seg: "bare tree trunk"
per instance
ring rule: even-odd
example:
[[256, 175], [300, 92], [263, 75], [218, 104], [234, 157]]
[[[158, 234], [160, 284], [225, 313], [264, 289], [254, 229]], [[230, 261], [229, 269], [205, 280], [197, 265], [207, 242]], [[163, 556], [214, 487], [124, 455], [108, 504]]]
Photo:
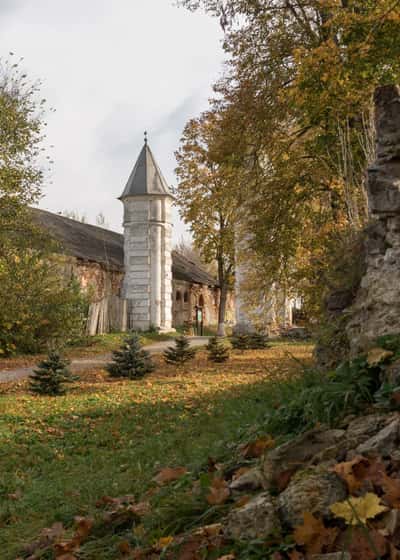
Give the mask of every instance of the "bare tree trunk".
[[224, 281], [221, 287], [220, 299], [219, 303], [218, 316], [218, 325], [217, 336], [225, 336], [225, 322], [226, 308], [228, 292], [228, 288]]

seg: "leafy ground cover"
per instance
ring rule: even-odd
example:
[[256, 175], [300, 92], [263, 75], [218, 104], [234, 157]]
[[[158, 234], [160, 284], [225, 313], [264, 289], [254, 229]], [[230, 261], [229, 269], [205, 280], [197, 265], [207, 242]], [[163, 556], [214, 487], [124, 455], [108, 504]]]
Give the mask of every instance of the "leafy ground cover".
[[[296, 376], [302, 368], [292, 357], [306, 363], [311, 360], [312, 344], [276, 344], [269, 349], [235, 354], [227, 364], [211, 365], [202, 351], [191, 364], [179, 369], [159, 363], [158, 370], [141, 381], [122, 381], [110, 379], [104, 371], [94, 370], [86, 372], [68, 395], [57, 398], [31, 396], [27, 391], [26, 382], [0, 386], [0, 548], [5, 560], [15, 559], [24, 544], [33, 540], [43, 528], [58, 522], [71, 528], [77, 515], [86, 518], [99, 514], [95, 504], [104, 496], [133, 495], [139, 500], [151, 486], [154, 475], [164, 468], [184, 465], [188, 472], [198, 472], [210, 456], [220, 459], [229, 456], [240, 441], [245, 441], [262, 423], [267, 408], [276, 406], [271, 398], [271, 382]], [[83, 547], [79, 557], [85, 560], [120, 558], [121, 539], [117, 531], [110, 536], [98, 533]], [[153, 538], [162, 538], [170, 529], [166, 524], [178, 504], [169, 502], [167, 493], [151, 521]], [[178, 518], [190, 523], [205, 515], [212, 521], [213, 507], [205, 511], [184, 498], [181, 502], [183, 512]]]

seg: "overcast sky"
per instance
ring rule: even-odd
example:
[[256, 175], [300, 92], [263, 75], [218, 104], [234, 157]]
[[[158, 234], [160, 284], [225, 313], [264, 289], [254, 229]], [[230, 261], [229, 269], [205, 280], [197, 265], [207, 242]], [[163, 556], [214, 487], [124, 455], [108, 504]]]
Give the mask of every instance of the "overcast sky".
[[[174, 0], [0, 0], [0, 56], [5, 59], [10, 51], [24, 58], [23, 67], [32, 79], [42, 79], [42, 93], [56, 113], [48, 115], [47, 143], [55, 146], [49, 152], [54, 161], [51, 182], [47, 181], [41, 207], [53, 211], [76, 210], [93, 223], [97, 214], [103, 211], [111, 229], [121, 230], [122, 206], [116, 198], [121, 194], [142, 146], [144, 130], [148, 130], [150, 145], [168, 182], [174, 184], [175, 152], [185, 123], [206, 108], [212, 84], [220, 74], [223, 55], [221, 44], [222, 36], [217, 21], [199, 13], [193, 14], [174, 6]], [[175, 241], [182, 236], [184, 229], [175, 211]]]

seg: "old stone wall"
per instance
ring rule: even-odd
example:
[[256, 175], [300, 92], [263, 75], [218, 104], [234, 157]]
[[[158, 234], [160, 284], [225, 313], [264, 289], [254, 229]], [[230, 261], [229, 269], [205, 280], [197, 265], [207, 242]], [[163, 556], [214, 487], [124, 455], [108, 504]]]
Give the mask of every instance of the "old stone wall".
[[375, 165], [368, 170], [368, 197], [372, 222], [367, 231], [366, 242], [366, 272], [363, 278], [354, 304], [348, 311], [350, 315], [347, 332], [353, 354], [368, 349], [379, 336], [400, 333], [400, 90], [399, 86], [386, 86], [378, 89], [375, 94], [377, 145], [377, 159]]
[[[216, 326], [218, 322], [218, 309], [220, 294], [219, 288], [211, 288], [207, 286], [181, 281], [173, 280], [173, 304], [172, 308], [173, 318], [173, 327], [182, 326], [195, 321], [195, 310], [196, 306], [203, 308], [203, 322], [204, 326]], [[234, 320], [235, 309], [234, 294], [230, 293], [228, 296], [226, 318], [227, 324], [232, 324]]]

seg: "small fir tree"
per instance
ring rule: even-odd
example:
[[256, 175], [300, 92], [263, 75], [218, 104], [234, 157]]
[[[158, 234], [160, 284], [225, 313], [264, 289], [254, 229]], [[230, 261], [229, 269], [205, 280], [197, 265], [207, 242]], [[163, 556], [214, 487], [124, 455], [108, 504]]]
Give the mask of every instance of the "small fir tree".
[[260, 333], [253, 333], [247, 338], [249, 338], [248, 343], [248, 348], [251, 349], [264, 349], [268, 347], [268, 339], [267, 335]]
[[239, 334], [234, 336], [231, 339], [231, 344], [234, 349], [243, 351], [247, 349], [249, 349], [249, 336], [245, 334], [241, 334], [240, 336]]
[[30, 377], [30, 390], [34, 393], [44, 395], [56, 396], [65, 394], [64, 384], [73, 382], [78, 379], [77, 377], [72, 375], [68, 367], [69, 363], [68, 361], [61, 358], [59, 352], [55, 351], [50, 351], [48, 357], [39, 363]]
[[229, 355], [229, 350], [220, 338], [216, 336], [210, 338], [208, 345], [207, 344], [208, 358], [209, 360], [217, 363], [221, 363], [225, 362], [229, 359], [230, 353]]
[[187, 337], [182, 335], [182, 336], [176, 338], [174, 342], [175, 342], [175, 346], [167, 348], [164, 352], [164, 359], [166, 363], [173, 364], [177, 364], [181, 365], [194, 358], [196, 351], [195, 349], [190, 347], [190, 343]]
[[142, 348], [139, 335], [135, 333], [128, 335], [119, 350], [113, 351], [112, 355], [113, 361], [105, 367], [112, 377], [122, 377], [132, 379], [138, 379], [153, 371], [155, 367], [148, 352]]

